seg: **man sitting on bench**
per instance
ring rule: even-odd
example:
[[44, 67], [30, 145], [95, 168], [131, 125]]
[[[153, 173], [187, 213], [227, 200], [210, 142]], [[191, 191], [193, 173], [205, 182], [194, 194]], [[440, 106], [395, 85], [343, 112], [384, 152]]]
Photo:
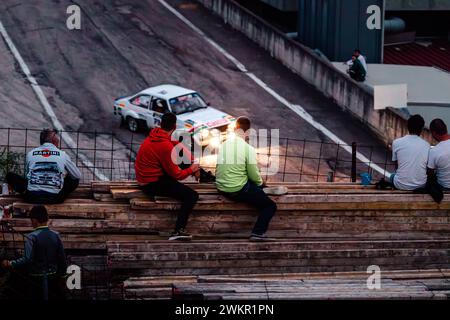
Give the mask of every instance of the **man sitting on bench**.
[[220, 192], [232, 200], [239, 202], [245, 202], [255, 207], [261, 211], [250, 237], [250, 241], [272, 241], [265, 234], [268, 228], [269, 224], [277, 209], [275, 202], [271, 200], [263, 190], [263, 182], [257, 164], [256, 153], [255, 149], [244, 140], [248, 134], [251, 124], [249, 119], [245, 117], [239, 117], [236, 122], [235, 135], [229, 138], [221, 145], [218, 155], [218, 161], [216, 169], [216, 186]]
[[7, 183], [11, 186], [13, 190], [24, 195], [25, 201], [31, 203], [50, 204], [63, 203], [66, 198], [78, 187], [81, 176], [80, 171], [65, 152], [58, 149], [59, 141], [56, 130], [46, 129], [40, 133], [40, 140], [41, 146], [32, 150], [27, 154], [26, 161], [26, 179], [14, 173], [8, 173], [6, 177]]
[[394, 140], [392, 147], [392, 159], [395, 163], [397, 170], [391, 177], [391, 182], [395, 187], [397, 189], [411, 191], [426, 187], [427, 181], [427, 168], [428, 156], [431, 145], [420, 137], [422, 133], [425, 123], [424, 119], [419, 115], [412, 115], [408, 121], [408, 128], [409, 134], [401, 138]]
[[450, 136], [446, 125], [442, 119], [436, 119], [431, 122], [430, 126], [430, 130], [434, 139], [440, 142], [434, 147], [430, 151], [428, 165], [430, 175], [436, 175], [438, 184], [443, 188], [441, 189], [450, 190]]
[[167, 113], [162, 116], [161, 123], [161, 128], [154, 128], [150, 133], [141, 146], [138, 152], [135, 163], [136, 177], [142, 191], [152, 197], [157, 196], [171, 197], [180, 200], [182, 203], [178, 216], [174, 233], [170, 236], [169, 240], [191, 240], [191, 235], [185, 232], [189, 216], [198, 200], [198, 193], [180, 182], [188, 177], [196, 174], [200, 169], [199, 165], [194, 163], [187, 168], [183, 170], [172, 161], [172, 153], [175, 147], [180, 142], [172, 141], [171, 137], [176, 128], [177, 119], [175, 114], [171, 113]]

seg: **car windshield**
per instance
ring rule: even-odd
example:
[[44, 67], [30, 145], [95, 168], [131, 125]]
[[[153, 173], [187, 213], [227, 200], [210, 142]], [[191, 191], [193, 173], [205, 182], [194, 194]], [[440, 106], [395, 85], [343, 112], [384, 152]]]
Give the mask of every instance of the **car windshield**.
[[182, 96], [181, 96], [177, 98], [170, 99], [170, 104], [173, 112], [178, 115], [181, 114], [195, 111], [196, 110], [207, 107], [207, 104], [205, 102], [198, 93], [194, 93]]

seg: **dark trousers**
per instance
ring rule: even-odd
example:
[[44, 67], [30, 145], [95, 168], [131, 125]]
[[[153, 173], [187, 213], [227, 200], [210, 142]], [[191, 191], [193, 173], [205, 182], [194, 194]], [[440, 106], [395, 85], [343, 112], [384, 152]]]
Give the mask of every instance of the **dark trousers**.
[[66, 176], [62, 190], [58, 194], [54, 194], [42, 191], [28, 191], [27, 189], [28, 183], [27, 179], [14, 173], [8, 173], [6, 177], [7, 183], [12, 187], [14, 191], [24, 195], [24, 198], [26, 202], [34, 204], [54, 204], [63, 203], [68, 196], [78, 187], [79, 183], [79, 179], [74, 179], [68, 175]]
[[3, 296], [0, 295], [0, 297], [13, 300], [27, 300], [42, 301], [48, 298], [48, 300], [65, 300], [67, 297], [67, 292], [65, 289], [65, 279], [56, 275], [50, 275], [47, 279], [47, 284], [44, 283], [44, 278], [32, 276], [21, 270], [15, 270], [10, 272], [0, 291], [3, 290]]
[[197, 202], [199, 197], [198, 193], [187, 186], [168, 176], [162, 176], [158, 181], [150, 183], [142, 187], [141, 186], [142, 191], [151, 197], [159, 196], [170, 197], [178, 200], [182, 202], [181, 207], [179, 211], [175, 230], [178, 231], [186, 228], [188, 221], [190, 215], [194, 207]]
[[253, 182], [249, 181], [240, 191], [233, 193], [222, 193], [233, 201], [247, 203], [261, 211], [252, 232], [253, 234], [262, 235], [267, 232], [269, 225], [271, 220], [275, 214], [277, 209], [276, 203], [268, 197], [261, 187], [259, 187]]

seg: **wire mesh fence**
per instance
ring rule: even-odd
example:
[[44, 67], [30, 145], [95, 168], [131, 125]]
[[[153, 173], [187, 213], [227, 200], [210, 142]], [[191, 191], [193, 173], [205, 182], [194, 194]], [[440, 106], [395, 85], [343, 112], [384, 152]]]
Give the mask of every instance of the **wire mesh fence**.
[[[282, 138], [273, 139], [269, 136], [264, 143], [255, 147], [261, 172], [267, 182], [312, 182], [335, 181], [356, 181], [361, 173], [369, 173], [375, 178], [383, 177], [394, 170], [394, 164], [390, 161], [391, 157], [390, 150], [386, 147], [361, 145], [357, 143], [347, 144], [340, 144], [324, 141], [313, 141], [304, 139]], [[118, 181], [135, 179], [134, 163], [136, 154], [145, 136], [141, 134], [131, 134], [119, 138], [113, 133], [95, 132], [66, 131], [59, 133], [60, 139], [59, 148], [68, 153], [83, 173], [82, 178], [83, 183], [98, 180], [111, 180]], [[39, 129], [29, 129], [0, 128], [0, 181], [8, 171], [25, 172], [26, 154], [34, 148], [39, 146]], [[205, 156], [201, 156], [200, 162], [203, 167], [214, 172], [217, 158], [217, 150], [213, 150]]]

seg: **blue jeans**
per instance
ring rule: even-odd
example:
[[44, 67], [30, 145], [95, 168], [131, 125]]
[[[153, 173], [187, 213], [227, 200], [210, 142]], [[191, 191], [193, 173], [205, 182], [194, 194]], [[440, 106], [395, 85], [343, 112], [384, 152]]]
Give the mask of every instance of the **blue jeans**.
[[239, 202], [243, 202], [248, 204], [256, 208], [260, 211], [258, 218], [254, 227], [252, 231], [253, 234], [262, 235], [267, 232], [269, 224], [277, 209], [276, 203], [268, 197], [261, 187], [257, 186], [254, 182], [248, 181], [240, 191], [232, 193], [224, 193], [224, 195], [234, 201]]
[[390, 183], [393, 184], [394, 184], [394, 180], [396, 175], [396, 173], [392, 173], [390, 176]]

